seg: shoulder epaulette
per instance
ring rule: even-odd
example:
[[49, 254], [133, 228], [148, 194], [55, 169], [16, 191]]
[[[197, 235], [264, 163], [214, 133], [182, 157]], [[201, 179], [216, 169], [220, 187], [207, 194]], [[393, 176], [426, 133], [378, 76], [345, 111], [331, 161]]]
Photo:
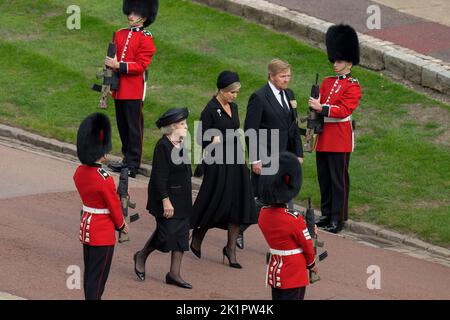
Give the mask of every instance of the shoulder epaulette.
[[106, 180], [110, 175], [102, 168], [100, 168], [96, 171], [102, 176], [102, 178]]
[[354, 78], [350, 78], [349, 80], [353, 83], [359, 83], [358, 79]]
[[148, 36], [152, 37], [152, 33], [151, 32], [147, 30], [143, 30], [143, 34], [146, 36]]
[[296, 210], [292, 209], [286, 209], [285, 211], [286, 213], [291, 215], [292, 216], [297, 219], [298, 218], [300, 213]]

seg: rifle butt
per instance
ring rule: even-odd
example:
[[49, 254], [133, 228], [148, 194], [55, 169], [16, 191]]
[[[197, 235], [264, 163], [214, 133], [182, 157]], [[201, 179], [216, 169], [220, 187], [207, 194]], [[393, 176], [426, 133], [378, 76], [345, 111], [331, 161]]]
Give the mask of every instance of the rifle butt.
[[303, 145], [303, 151], [311, 153], [311, 152], [315, 151], [317, 142], [317, 135], [313, 133], [310, 133], [314, 130], [308, 129], [307, 130], [305, 137], [305, 142]]
[[106, 102], [102, 100], [101, 100], [98, 105], [98, 108], [101, 109], [107, 109], [108, 107]]

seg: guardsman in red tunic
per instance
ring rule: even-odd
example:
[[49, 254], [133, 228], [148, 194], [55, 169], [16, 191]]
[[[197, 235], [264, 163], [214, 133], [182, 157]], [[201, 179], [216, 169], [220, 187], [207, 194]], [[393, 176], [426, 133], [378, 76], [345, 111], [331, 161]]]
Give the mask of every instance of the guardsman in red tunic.
[[103, 169], [101, 164], [105, 159], [106, 154], [111, 150], [111, 128], [109, 120], [106, 116], [100, 113], [94, 113], [83, 120], [79, 128], [77, 136], [77, 154], [82, 164], [77, 169], [73, 178], [82, 201], [82, 214], [80, 226], [80, 241], [83, 245], [84, 267], [84, 291], [86, 300], [100, 300], [108, 277], [116, 241], [116, 231], [129, 232], [123, 217], [120, 201], [117, 194], [114, 179]]
[[119, 163], [111, 163], [110, 167], [113, 171], [120, 172], [123, 166], [129, 167], [129, 176], [134, 178], [140, 166], [142, 154], [143, 132], [143, 119], [142, 110], [146, 92], [146, 83], [148, 76], [147, 70], [156, 51], [152, 34], [144, 28], [149, 26], [156, 18], [158, 7], [158, 0], [123, 0], [123, 11], [128, 17], [129, 28], [118, 30], [115, 34], [114, 42], [117, 49], [115, 58], [106, 57], [105, 64], [119, 73], [119, 89], [112, 94], [115, 100], [116, 120], [122, 144], [123, 161]]
[[261, 200], [269, 205], [262, 208], [259, 217], [258, 224], [269, 246], [270, 257], [266, 273], [266, 284], [272, 287], [272, 300], [303, 300], [305, 295], [306, 287], [309, 283], [308, 276], [308, 268], [313, 272], [319, 272], [315, 262], [315, 256], [313, 242], [303, 217], [295, 211], [287, 209], [287, 203], [295, 197], [300, 190], [302, 178], [302, 171], [300, 163], [294, 154], [284, 151], [280, 156], [278, 174], [261, 176], [260, 184]]
[[337, 233], [341, 231], [344, 223], [348, 218], [348, 202], [350, 187], [348, 168], [350, 159], [350, 155], [354, 148], [354, 139], [352, 114], [357, 107], [361, 98], [361, 89], [358, 81], [351, 76], [351, 67], [359, 63], [359, 44], [357, 35], [354, 29], [347, 25], [336, 25], [329, 28], [326, 35], [326, 41], [328, 56], [334, 67], [335, 76], [325, 78], [321, 86], [319, 99], [310, 98], [308, 105], [324, 118], [323, 132], [319, 134], [316, 149], [316, 162], [321, 195], [321, 208], [322, 216], [316, 225], [327, 231]]

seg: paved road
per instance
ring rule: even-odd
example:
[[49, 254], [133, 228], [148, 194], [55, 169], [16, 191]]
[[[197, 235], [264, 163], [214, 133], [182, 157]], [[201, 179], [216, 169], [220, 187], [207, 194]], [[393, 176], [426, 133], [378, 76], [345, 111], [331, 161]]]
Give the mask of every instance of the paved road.
[[[341, 0], [337, 1], [327, 0], [266, 0], [268, 1], [332, 23], [347, 23], [355, 27], [357, 31], [373, 36], [380, 39], [389, 41], [423, 54], [429, 55], [450, 63], [450, 0], [434, 0], [430, 1], [412, 0]], [[372, 5], [376, 5], [380, 7], [381, 29], [368, 29], [367, 20], [371, 14], [367, 14], [367, 8]]]
[[[18, 147], [13, 148], [0, 140], [0, 215], [0, 291], [29, 299], [83, 299], [82, 290], [69, 290], [66, 285], [68, 267], [72, 265], [82, 265], [82, 248], [78, 241], [79, 213], [80, 201], [72, 183], [72, 175], [77, 165], [75, 161], [50, 156]], [[251, 226], [246, 235], [246, 249], [239, 252], [238, 261], [244, 266], [242, 270], [232, 269], [222, 263], [221, 251], [226, 239], [225, 231], [212, 230], [205, 239], [201, 261], [188, 251], [183, 262], [183, 277], [193, 283], [194, 289], [190, 291], [166, 285], [163, 280], [169, 266], [170, 258], [168, 254], [156, 253], [150, 257], [147, 263], [147, 280], [141, 283], [136, 280], [133, 271], [132, 256], [146, 240], [155, 225], [154, 220], [145, 211], [147, 179], [140, 177], [132, 180], [131, 193], [143, 218], [131, 227], [132, 242], [116, 246], [111, 273], [104, 297], [108, 299], [270, 299], [269, 289], [264, 287], [265, 257], [266, 247], [263, 237], [256, 226]], [[404, 249], [388, 245], [384, 248], [375, 247], [354, 239], [349, 235], [339, 236], [323, 233], [322, 238], [326, 243], [330, 257], [320, 265], [322, 280], [308, 288], [306, 299], [450, 299], [450, 261], [436, 263], [402, 253]], [[367, 268], [372, 265], [378, 265], [381, 271], [381, 289], [369, 290], [366, 284], [368, 277]]]

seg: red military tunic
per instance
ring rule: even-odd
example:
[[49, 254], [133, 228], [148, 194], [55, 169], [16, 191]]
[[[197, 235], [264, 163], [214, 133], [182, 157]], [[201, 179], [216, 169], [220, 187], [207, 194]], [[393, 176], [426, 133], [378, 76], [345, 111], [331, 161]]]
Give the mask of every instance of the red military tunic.
[[117, 50], [116, 49], [117, 58], [120, 63], [119, 71], [120, 77], [118, 90], [113, 92], [113, 98], [119, 100], [144, 100], [146, 88], [146, 76], [145, 72], [150, 64], [153, 56], [156, 50], [151, 33], [145, 30], [141, 27], [137, 28], [125, 28], [116, 32], [114, 40]]
[[321, 99], [320, 103], [325, 104], [321, 113], [324, 117], [323, 133], [319, 134], [316, 149], [319, 152], [352, 152], [354, 147], [354, 138], [351, 120], [351, 115], [358, 105], [361, 98], [361, 90], [358, 81], [354, 79], [349, 74], [344, 76], [327, 77], [323, 82], [320, 89]]
[[[287, 289], [307, 286], [309, 283], [308, 278], [307, 267], [313, 267], [315, 260], [313, 244], [312, 240], [302, 216], [283, 207], [262, 207], [259, 217], [258, 224], [272, 252], [267, 271], [267, 284], [276, 289]], [[294, 250], [302, 252], [293, 254], [285, 255], [289, 250]], [[281, 254], [273, 254], [274, 250], [279, 250]]]
[[[87, 245], [94, 246], [108, 246], [115, 245], [116, 241], [116, 230], [121, 230], [124, 226], [124, 221], [120, 201], [116, 191], [114, 180], [106, 171], [102, 169], [100, 164], [91, 166], [85, 165], [80, 165], [77, 169], [73, 178], [77, 189], [83, 203], [83, 212], [80, 227], [80, 242]], [[110, 213], [96, 213], [93, 211], [102, 211]]]

